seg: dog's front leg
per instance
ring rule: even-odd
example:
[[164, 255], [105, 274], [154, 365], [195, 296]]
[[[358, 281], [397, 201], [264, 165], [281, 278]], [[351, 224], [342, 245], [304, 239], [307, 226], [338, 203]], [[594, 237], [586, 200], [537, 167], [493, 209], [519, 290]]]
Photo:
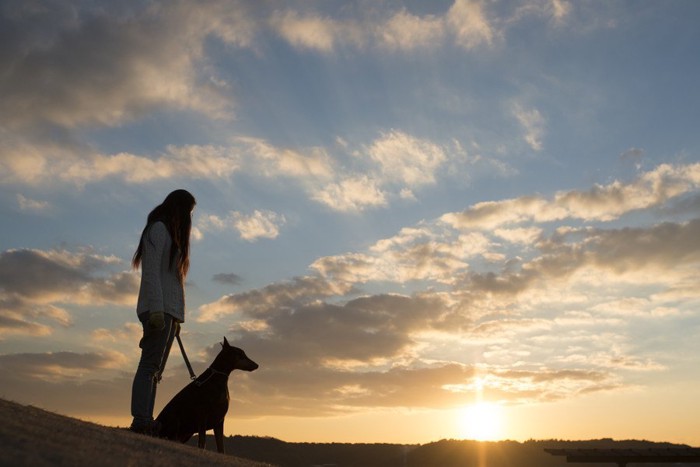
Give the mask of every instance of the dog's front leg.
[[222, 419], [221, 421], [215, 424], [213, 428], [218, 452], [223, 454], [225, 451], [224, 445], [223, 432], [224, 420]]
[[206, 429], [204, 424], [202, 423], [200, 426], [198, 433], [199, 438], [198, 439], [198, 447], [201, 449], [205, 449], [206, 443]]

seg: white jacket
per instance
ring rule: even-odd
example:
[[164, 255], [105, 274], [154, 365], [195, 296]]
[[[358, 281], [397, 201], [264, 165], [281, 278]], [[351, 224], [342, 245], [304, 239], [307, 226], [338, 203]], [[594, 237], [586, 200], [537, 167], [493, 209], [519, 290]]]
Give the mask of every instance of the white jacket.
[[141, 263], [142, 274], [137, 305], [137, 315], [150, 311], [164, 311], [180, 322], [184, 322], [185, 304], [184, 286], [179, 281], [175, 263], [172, 270], [169, 266], [169, 259], [172, 240], [164, 223], [157, 221], [150, 226], [144, 236]]

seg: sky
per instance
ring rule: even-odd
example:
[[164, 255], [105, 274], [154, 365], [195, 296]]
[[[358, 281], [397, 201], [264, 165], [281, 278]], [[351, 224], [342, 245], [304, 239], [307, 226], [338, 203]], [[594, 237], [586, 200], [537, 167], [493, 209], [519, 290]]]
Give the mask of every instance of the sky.
[[[135, 311], [140, 273], [129, 266], [148, 213], [174, 189], [185, 188], [196, 196], [183, 342], [197, 374], [211, 363], [225, 337], [261, 365], [254, 373], [233, 372], [225, 433], [276, 437], [287, 441], [424, 443], [445, 438], [496, 439], [644, 439], [700, 445], [700, 316], [700, 133], [699, 2], [692, 0], [648, 1], [485, 0], [387, 1], [1, 0], [0, 17], [0, 397], [105, 424], [128, 426], [131, 383], [139, 355], [140, 328]], [[156, 412], [190, 379], [176, 345], [159, 389]]]

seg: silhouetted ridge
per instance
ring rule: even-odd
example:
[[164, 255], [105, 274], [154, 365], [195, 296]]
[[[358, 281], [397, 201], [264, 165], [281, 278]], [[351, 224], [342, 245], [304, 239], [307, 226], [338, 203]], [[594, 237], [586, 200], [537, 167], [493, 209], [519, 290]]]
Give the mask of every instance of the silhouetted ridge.
[[[583, 441], [545, 440], [482, 442], [467, 440], [442, 440], [421, 445], [346, 443], [299, 443], [285, 442], [275, 438], [246, 436], [233, 436], [225, 439], [226, 449], [242, 457], [286, 467], [336, 466], [341, 467], [483, 467], [560, 467], [567, 464], [562, 460], [545, 452], [545, 448], [553, 449], [558, 448], [572, 449], [603, 448], [631, 449], [685, 447], [683, 445], [634, 440], [616, 441], [608, 438]], [[569, 464], [567, 465], [585, 467], [591, 464]], [[653, 464], [659, 467], [667, 467], [674, 464]]]

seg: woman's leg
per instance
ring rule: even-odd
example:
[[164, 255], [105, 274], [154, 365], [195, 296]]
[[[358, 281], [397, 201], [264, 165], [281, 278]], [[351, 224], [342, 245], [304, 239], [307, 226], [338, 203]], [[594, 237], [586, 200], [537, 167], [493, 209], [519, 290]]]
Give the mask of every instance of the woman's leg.
[[137, 430], [148, 429], [153, 420], [153, 413], [157, 382], [160, 380], [174, 336], [174, 319], [169, 315], [165, 313], [165, 327], [161, 330], [149, 328], [148, 312], [139, 316], [143, 326], [143, 336], [138, 346], [142, 349], [140, 359], [132, 386], [131, 412], [134, 419], [131, 427]]
[[164, 331], [167, 331], [168, 336], [158, 369], [154, 376], [154, 383], [152, 386], [151, 396], [149, 402], [149, 413], [153, 415], [155, 404], [156, 393], [157, 385], [160, 383], [169, 355], [176, 334], [178, 323], [171, 316], [166, 314], [166, 317]]

